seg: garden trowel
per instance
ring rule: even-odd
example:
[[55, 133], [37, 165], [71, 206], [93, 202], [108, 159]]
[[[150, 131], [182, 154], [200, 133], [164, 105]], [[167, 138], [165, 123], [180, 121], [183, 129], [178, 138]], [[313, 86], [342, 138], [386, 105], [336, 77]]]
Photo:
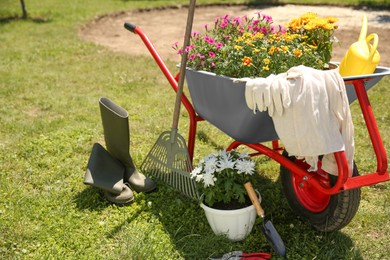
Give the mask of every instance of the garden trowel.
[[[286, 249], [283, 241], [271, 221], [267, 221], [266, 223], [261, 226], [261, 230], [265, 236], [269, 243], [276, 253], [280, 256], [286, 256]], [[250, 181], [244, 184], [244, 186], [250, 198], [250, 199], [256, 210], [256, 212], [261, 218], [265, 219], [265, 216], [264, 211], [260, 204], [259, 200], [253, 187]]]

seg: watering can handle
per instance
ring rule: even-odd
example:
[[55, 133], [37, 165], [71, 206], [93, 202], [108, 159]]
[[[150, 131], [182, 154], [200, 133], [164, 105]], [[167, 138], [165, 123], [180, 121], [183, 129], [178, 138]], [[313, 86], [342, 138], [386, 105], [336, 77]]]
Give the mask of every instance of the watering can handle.
[[377, 34], [375, 33], [373, 33], [368, 36], [367, 35], [366, 42], [368, 46], [370, 46], [369, 43], [373, 38], [373, 44], [370, 48], [369, 61], [372, 61], [373, 58], [378, 46], [378, 43], [379, 39]]

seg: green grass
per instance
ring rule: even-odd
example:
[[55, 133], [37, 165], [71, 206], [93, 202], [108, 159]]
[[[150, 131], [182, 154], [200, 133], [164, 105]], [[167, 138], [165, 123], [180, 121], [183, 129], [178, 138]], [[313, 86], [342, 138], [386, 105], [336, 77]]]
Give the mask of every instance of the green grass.
[[[101, 96], [109, 97], [130, 112], [131, 152], [136, 165], [140, 164], [162, 131], [169, 130], [175, 95], [149, 55], [135, 57], [113, 52], [105, 48], [79, 40], [78, 28], [98, 15], [117, 11], [174, 4], [178, 1], [129, 1], [111, 0], [25, 1], [31, 20], [10, 19], [22, 14], [19, 1], [2, 0], [0, 4], [0, 93], [2, 103], [0, 110], [0, 258], [5, 259], [203, 259], [235, 250], [272, 252], [261, 232], [256, 228], [244, 242], [233, 243], [212, 233], [200, 208], [193, 202], [162, 184], [157, 192], [149, 194], [135, 194], [135, 201], [131, 206], [120, 207], [106, 203], [100, 191], [82, 184], [87, 161], [94, 142], [104, 143], [98, 101]], [[289, 209], [278, 181], [279, 164], [265, 158], [258, 158], [259, 177], [258, 185], [264, 199], [264, 207], [286, 243], [289, 259], [385, 259], [390, 253], [390, 234], [389, 209], [390, 203], [389, 182], [363, 188], [361, 205], [356, 216], [348, 226], [339, 232], [325, 233], [315, 231], [296, 217]], [[390, 98], [388, 92], [390, 78], [386, 78], [370, 91], [370, 98], [388, 154], [390, 154]], [[362, 173], [375, 170], [375, 161], [361, 117], [355, 116], [356, 163]], [[196, 160], [219, 147], [223, 147], [231, 140], [211, 126], [203, 123], [199, 127], [199, 136], [196, 146]], [[188, 116], [183, 110], [179, 128], [182, 136], [187, 136]], [[358, 104], [353, 104], [352, 109], [354, 115], [358, 115]], [[176, 64], [168, 63], [173, 71]]]

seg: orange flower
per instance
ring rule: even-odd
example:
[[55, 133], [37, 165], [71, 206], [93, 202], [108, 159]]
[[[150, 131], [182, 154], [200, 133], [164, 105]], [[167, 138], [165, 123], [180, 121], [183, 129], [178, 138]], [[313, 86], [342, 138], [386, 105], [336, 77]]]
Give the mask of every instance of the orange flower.
[[242, 65], [250, 67], [252, 64], [252, 58], [245, 56], [242, 60]]
[[302, 51], [298, 49], [295, 49], [294, 51], [294, 55], [297, 57], [301, 57], [302, 55]]

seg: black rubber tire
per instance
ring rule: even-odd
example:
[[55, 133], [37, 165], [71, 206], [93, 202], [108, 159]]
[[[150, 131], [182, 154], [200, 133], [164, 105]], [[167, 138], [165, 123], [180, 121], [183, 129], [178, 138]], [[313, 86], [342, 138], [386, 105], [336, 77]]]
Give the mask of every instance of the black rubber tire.
[[[282, 183], [283, 189], [289, 205], [292, 210], [299, 216], [308, 221], [316, 230], [328, 232], [336, 231], [341, 229], [350, 223], [350, 222], [356, 214], [360, 204], [361, 194], [360, 188], [353, 189], [344, 191], [334, 195], [332, 195], [326, 208], [320, 212], [313, 212], [306, 208], [298, 199], [293, 187], [292, 174], [287, 168], [281, 166], [280, 170], [281, 174], [280, 178]], [[359, 174], [356, 166], [354, 163], [353, 176], [358, 176]], [[294, 157], [288, 157], [286, 153], [282, 154], [293, 161], [297, 158]], [[337, 178], [335, 175], [331, 177]]]

